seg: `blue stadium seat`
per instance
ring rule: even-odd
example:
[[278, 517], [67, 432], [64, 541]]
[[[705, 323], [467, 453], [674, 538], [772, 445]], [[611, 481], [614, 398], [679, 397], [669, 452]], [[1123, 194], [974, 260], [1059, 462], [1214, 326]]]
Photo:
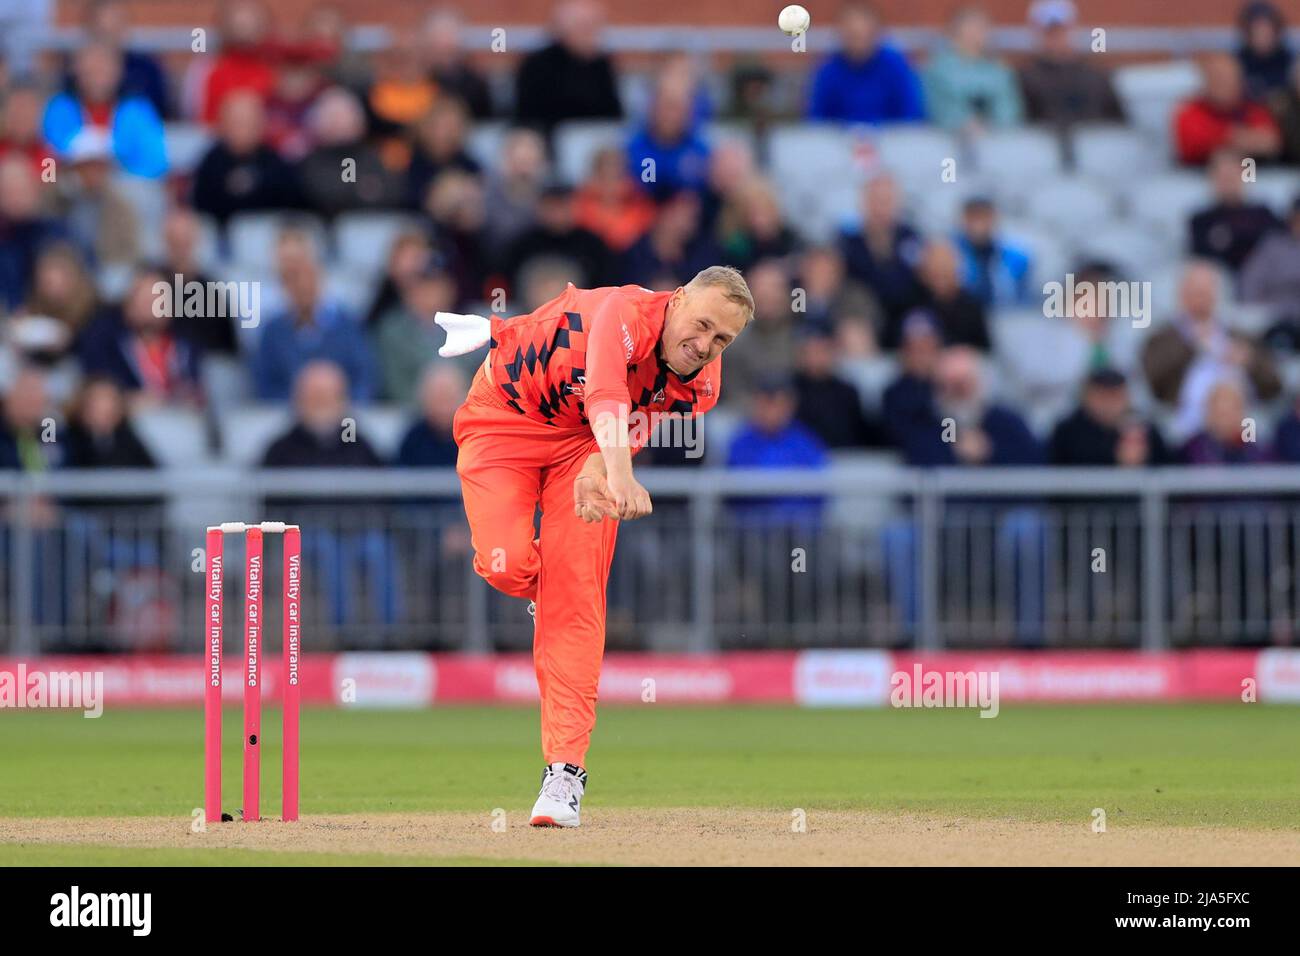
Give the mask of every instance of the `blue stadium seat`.
[[1077, 173], [1103, 180], [1131, 181], [1134, 177], [1164, 169], [1169, 165], [1169, 155], [1165, 143], [1152, 141], [1150, 136], [1132, 127], [1120, 124], [1082, 124], [1072, 129], [1071, 136], [1074, 166]]
[[161, 466], [180, 468], [202, 465], [210, 460], [205, 422], [202, 413], [190, 409], [161, 407], [138, 410], [131, 417], [131, 423], [141, 440]]
[[1085, 258], [1102, 260], [1113, 264], [1126, 279], [1146, 281], [1162, 267], [1180, 258], [1180, 248], [1161, 237], [1154, 235], [1141, 224], [1137, 222], [1098, 227], [1095, 231], [1078, 238], [1075, 247], [1079, 255]]
[[474, 123], [467, 137], [466, 152], [486, 169], [497, 167], [499, 161], [499, 149], [510, 124], [503, 121], [479, 121]]
[[260, 463], [269, 445], [290, 427], [292, 420], [291, 411], [286, 404], [252, 404], [232, 409], [219, 420], [219, 429], [222, 458], [229, 463], [250, 466]]
[[593, 158], [600, 149], [609, 146], [624, 147], [629, 133], [623, 123], [615, 121], [571, 121], [560, 124], [555, 131], [554, 144], [556, 171], [560, 178], [572, 184], [579, 184], [589, 175]]
[[1070, 240], [1085, 236], [1099, 228], [1114, 225], [1119, 218], [1117, 198], [1105, 184], [1080, 176], [1068, 176], [1039, 183], [1030, 191], [1020, 190], [1024, 198], [1024, 210], [1030, 220]]
[[397, 235], [405, 229], [418, 228], [418, 220], [411, 216], [400, 213], [382, 212], [353, 212], [340, 215], [334, 223], [334, 245], [339, 263], [378, 275], [383, 271], [386, 265], [390, 248]]
[[1028, 183], [1061, 175], [1062, 163], [1060, 144], [1056, 136], [1043, 130], [1026, 127], [988, 130], [973, 144], [976, 168], [983, 177], [997, 183], [1013, 182], [1022, 188]]
[[[946, 159], [957, 159], [960, 155], [959, 147], [950, 133], [932, 126], [906, 124], [883, 128], [875, 137], [874, 142], [881, 164], [909, 188], [917, 185], [932, 188], [941, 183], [940, 176]], [[956, 168], [959, 182], [968, 171], [959, 162]]]
[[311, 233], [322, 261], [329, 251], [323, 226], [316, 217], [296, 215], [292, 213], [271, 211], [237, 214], [230, 219], [227, 228], [227, 235], [230, 251], [230, 259], [233, 264], [245, 264], [260, 269], [275, 268], [277, 236], [289, 220], [304, 227]]
[[413, 422], [415, 413], [410, 409], [396, 405], [368, 405], [355, 408], [352, 413], [357, 423], [358, 432], [384, 460], [391, 460], [396, 456], [402, 439]]
[[166, 153], [173, 174], [187, 175], [194, 171], [212, 144], [213, 140], [212, 133], [205, 127], [199, 124], [178, 122], [170, 122], [165, 126], [164, 137]]
[[1171, 172], [1134, 181], [1127, 191], [1127, 202], [1131, 217], [1154, 228], [1161, 237], [1182, 249], [1186, 245], [1188, 222], [1191, 215], [1211, 202], [1210, 188], [1203, 174], [1188, 172]]
[[1173, 113], [1180, 102], [1196, 94], [1201, 85], [1200, 71], [1190, 60], [1179, 59], [1120, 67], [1112, 75], [1112, 81], [1130, 124], [1143, 133], [1168, 156]]

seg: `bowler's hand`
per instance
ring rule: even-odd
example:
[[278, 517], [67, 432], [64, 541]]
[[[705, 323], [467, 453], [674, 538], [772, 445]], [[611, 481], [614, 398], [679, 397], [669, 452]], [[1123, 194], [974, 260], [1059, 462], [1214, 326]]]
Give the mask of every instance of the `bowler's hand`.
[[591, 523], [600, 521], [606, 517], [617, 520], [619, 516], [618, 509], [610, 494], [607, 482], [603, 475], [592, 471], [584, 470], [574, 481], [575, 514], [585, 522]]
[[623, 475], [614, 475], [607, 478], [608, 491], [615, 504], [620, 519], [631, 520], [648, 515], [652, 510], [650, 495], [630, 473]]

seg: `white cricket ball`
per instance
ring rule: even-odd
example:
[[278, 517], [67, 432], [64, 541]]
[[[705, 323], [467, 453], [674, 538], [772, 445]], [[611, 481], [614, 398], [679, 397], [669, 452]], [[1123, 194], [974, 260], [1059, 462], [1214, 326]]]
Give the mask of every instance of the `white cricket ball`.
[[806, 32], [810, 28], [811, 19], [809, 11], [804, 6], [794, 4], [783, 7], [778, 18], [778, 27], [789, 36], [797, 36]]

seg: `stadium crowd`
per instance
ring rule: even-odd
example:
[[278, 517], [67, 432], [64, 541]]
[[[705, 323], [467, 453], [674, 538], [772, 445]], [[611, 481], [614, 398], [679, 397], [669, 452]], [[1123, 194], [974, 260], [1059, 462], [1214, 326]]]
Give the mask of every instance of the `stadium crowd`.
[[[1242, 161], [1284, 174], [1300, 168], [1300, 59], [1291, 55], [1278, 8], [1258, 1], [1241, 9], [1239, 50], [1200, 57], [1201, 88], [1171, 113], [1168, 163], [1203, 175], [1213, 198], [1187, 219], [1169, 254], [1178, 260], [1176, 307], [1145, 325], [1081, 299], [1066, 317], [1036, 317], [1049, 336], [1003, 317], [1040, 311], [1044, 293], [1037, 249], [1004, 228], [1004, 195], [995, 189], [963, 192], [950, 229], [921, 221], [896, 168], [866, 162], [830, 234], [810, 236], [772, 166], [767, 139], [781, 125], [931, 127], [973, 144], [1004, 130], [1045, 129], [1064, 138], [1075, 125], [1127, 122], [1111, 76], [1072, 40], [1080, 26], [1070, 0], [1038, 0], [1027, 10], [1037, 48], [1014, 64], [989, 49], [990, 19], [975, 5], [953, 17], [944, 43], [922, 58], [903, 54], [870, 4], [847, 2], [836, 26], [839, 47], [790, 83], [762, 61], [735, 60], [724, 88], [689, 55], [666, 55], [635, 96], [602, 44], [602, 10], [593, 0], [559, 2], [548, 43], [519, 60], [510, 90], [474, 66], [458, 15], [439, 9], [380, 53], [365, 56], [343, 43], [349, 24], [326, 3], [298, 23], [281, 23], [261, 0], [223, 3], [211, 51], [191, 55], [184, 70], [133, 48], [127, 4], [106, 0], [90, 4], [81, 41], [61, 63], [0, 80], [0, 280], [4, 405], [0, 467], [26, 470], [153, 465], [157, 454], [132, 431], [131, 418], [157, 408], [189, 408], [213, 417], [253, 403], [292, 404], [297, 422], [267, 447], [267, 466], [380, 464], [386, 455], [338, 429], [349, 407], [381, 403], [411, 409], [413, 422], [394, 452], [399, 465], [452, 465], [451, 420], [474, 364], [437, 359], [437, 310], [524, 312], [554, 296], [565, 284], [675, 287], [709, 264], [743, 268], [758, 304], [754, 325], [726, 355], [721, 409], [732, 423], [708, 464], [823, 467], [834, 452], [887, 449], [909, 464], [1193, 465], [1300, 459], [1300, 416], [1287, 400], [1291, 360], [1300, 344], [1300, 194], [1283, 206], [1252, 195]], [[195, 310], [159, 315], [157, 284], [235, 279], [263, 283], [259, 321]], [[588, 166], [566, 177], [557, 147], [568, 123], [622, 122], [623, 138], [590, 151]], [[1080, 281], [1149, 281], [1144, 263], [1093, 255], [1062, 264]], [[66, 440], [49, 441], [42, 426], [54, 410], [71, 423]], [[171, 154], [179, 130], [202, 145], [189, 163]], [[1236, 317], [1246, 307], [1263, 320], [1244, 330]], [[492, 128], [490, 148], [473, 148], [476, 131]], [[270, 236], [249, 227], [278, 212]], [[384, 229], [348, 228], [389, 215]], [[214, 382], [213, 363], [239, 372]], [[1259, 408], [1259, 436], [1242, 425]], [[719, 123], [745, 137], [710, 136]], [[929, 191], [951, 190], [936, 171]]]

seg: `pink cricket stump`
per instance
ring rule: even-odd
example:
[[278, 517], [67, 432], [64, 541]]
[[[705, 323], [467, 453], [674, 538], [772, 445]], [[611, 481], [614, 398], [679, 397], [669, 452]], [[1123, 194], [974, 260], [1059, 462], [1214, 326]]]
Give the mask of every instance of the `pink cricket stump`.
[[263, 563], [263, 535], [260, 527], [250, 527], [246, 532], [245, 669], [244, 700], [244, 795], [243, 818], [246, 822], [260, 820], [259, 805], [261, 734], [261, 667]]
[[221, 766], [222, 734], [222, 680], [223, 534], [217, 527], [206, 531], [206, 608], [204, 642], [205, 651], [204, 659], [205, 777], [205, 821], [220, 823], [222, 818], [222, 789]]
[[285, 822], [298, 820], [299, 786], [299, 745], [301, 630], [300, 610], [301, 586], [301, 536], [298, 527], [288, 526], [283, 535], [284, 556], [283, 655], [282, 693], [283, 697], [283, 760], [282, 818]]

